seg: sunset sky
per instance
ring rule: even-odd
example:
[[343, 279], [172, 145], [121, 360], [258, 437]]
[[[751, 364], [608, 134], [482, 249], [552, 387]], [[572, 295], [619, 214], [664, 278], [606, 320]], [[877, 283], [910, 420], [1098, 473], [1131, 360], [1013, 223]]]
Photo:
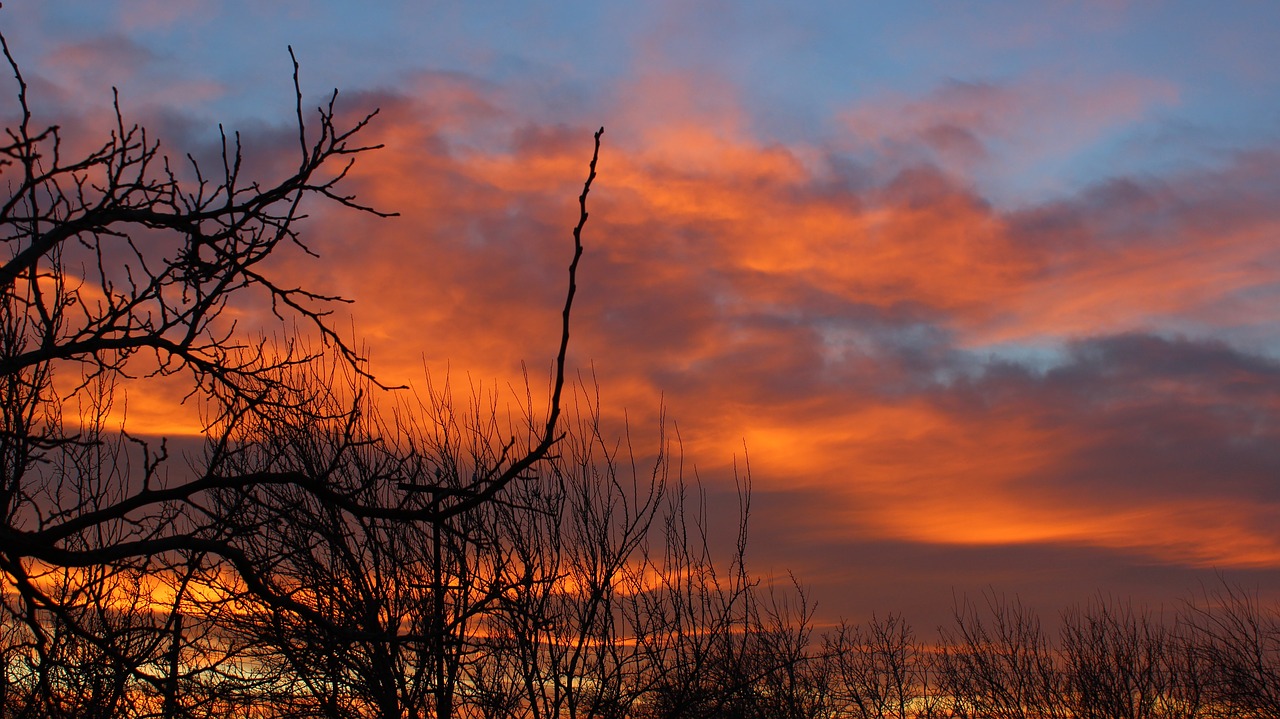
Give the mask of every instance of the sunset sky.
[[[354, 299], [351, 323], [383, 381], [422, 386], [424, 373], [506, 387], [526, 363], [538, 389], [554, 354], [572, 228], [595, 128], [606, 127], [587, 233], [570, 359], [596, 380], [609, 418], [627, 418], [638, 448], [655, 442], [660, 405], [679, 428], [687, 467], [696, 466], [712, 498], [731, 511], [732, 467], [748, 452], [754, 481], [752, 561], [760, 573], [795, 572], [828, 617], [900, 610], [922, 628], [944, 620], [955, 598], [995, 588], [1049, 611], [1101, 594], [1169, 604], [1223, 577], [1280, 597], [1280, 71], [1280, 4], [1269, 2], [554, 2], [376, 2], [160, 0], [5, 1], [0, 26], [25, 72], [38, 121], [58, 122], [86, 148], [109, 131], [112, 84], [128, 119], [144, 123], [175, 157], [212, 148], [219, 123], [243, 134], [253, 170], [271, 178], [288, 171], [296, 148], [289, 44], [297, 54], [309, 106], [339, 87], [339, 113], [352, 120], [381, 108], [366, 138], [387, 148], [361, 158], [346, 187], [362, 201], [402, 216], [385, 221], [317, 204], [301, 231], [321, 258], [282, 256], [283, 276]], [[184, 433], [173, 395], [129, 397], [135, 431]], [[14, 116], [14, 82], [4, 79], [0, 115]], [[269, 320], [269, 308], [242, 308], [245, 325]]]

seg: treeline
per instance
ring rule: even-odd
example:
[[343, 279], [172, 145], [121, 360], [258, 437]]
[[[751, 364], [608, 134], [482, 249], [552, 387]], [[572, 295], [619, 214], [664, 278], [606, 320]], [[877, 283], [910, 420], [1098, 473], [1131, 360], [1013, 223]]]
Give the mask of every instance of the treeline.
[[1046, 632], [1037, 614], [1015, 601], [988, 593], [981, 604], [966, 603], [956, 608], [951, 624], [940, 628], [932, 641], [923, 642], [900, 617], [892, 615], [857, 626], [842, 625], [825, 637], [813, 669], [829, 689], [823, 711], [810, 716], [880, 718], [1036, 719], [1046, 717], [1106, 719], [1186, 719], [1230, 717], [1280, 717], [1280, 607], [1261, 605], [1253, 594], [1226, 585], [1165, 614], [1117, 600], [1100, 600], [1064, 611], [1057, 618], [1058, 631]]
[[[718, 716], [785, 667], [797, 671], [806, 661], [811, 607], [789, 594], [764, 592], [744, 566], [750, 478], [742, 473], [740, 520], [720, 553], [713, 551], [705, 496], [684, 474], [665, 436], [642, 466], [627, 445], [604, 436], [596, 408], [581, 391], [555, 453], [506, 487], [501, 496], [435, 522], [409, 522], [398, 516], [352, 516], [330, 501], [292, 486], [209, 492], [207, 506], [257, 573], [271, 577], [276, 592], [263, 596], [221, 562], [193, 553], [158, 555], [89, 568], [32, 566], [27, 579], [43, 593], [37, 603], [6, 585], [0, 653], [0, 717], [496, 717], [627, 716], [643, 705], [666, 716]], [[381, 415], [364, 405], [355, 414], [345, 410], [332, 378], [304, 382], [312, 401], [238, 420], [234, 444], [220, 470], [240, 476], [321, 468], [336, 495], [373, 507], [391, 507], [406, 493], [430, 495], [431, 504], [463, 491], [510, 446], [510, 426], [499, 427], [494, 404], [466, 401], [462, 412], [444, 387], [421, 405]], [[101, 431], [91, 438], [97, 451], [61, 471], [79, 478], [109, 476], [149, 455], [138, 441]], [[528, 416], [522, 434], [535, 436], [539, 422]]]
[[[90, 568], [43, 568], [33, 577], [59, 609], [37, 606], [6, 587], [1, 648], [0, 717], [373, 717], [643, 719], [844, 719], [1089, 717], [1098, 719], [1280, 717], [1280, 611], [1229, 585], [1164, 613], [1102, 599], [1061, 613], [1051, 633], [1027, 607], [992, 594], [958, 607], [950, 624], [921, 636], [898, 614], [823, 629], [814, 625], [814, 605], [795, 581], [765, 582], [747, 569], [750, 472], [740, 473], [738, 522], [717, 542], [703, 491], [684, 471], [678, 443], [664, 436], [641, 458], [626, 439], [606, 436], [593, 390], [578, 388], [557, 451], [494, 499], [434, 524], [345, 514], [328, 502], [291, 487], [265, 492], [212, 493], [209, 511], [235, 519], [247, 560], [271, 575], [295, 606], [258, 595], [222, 563], [191, 554]], [[241, 474], [323, 466], [341, 496], [382, 507], [411, 487], [439, 499], [462, 489], [508, 445], [512, 427], [497, 424], [498, 407], [474, 394], [458, 404], [447, 386], [397, 413], [341, 412], [341, 381], [311, 384], [306, 425], [292, 408], [241, 421], [235, 461]], [[97, 453], [64, 470], [82, 476], [109, 474], [146, 456], [136, 441], [97, 434]], [[526, 414], [522, 435], [535, 437], [540, 423]], [[334, 410], [328, 423], [315, 423], [317, 405]]]

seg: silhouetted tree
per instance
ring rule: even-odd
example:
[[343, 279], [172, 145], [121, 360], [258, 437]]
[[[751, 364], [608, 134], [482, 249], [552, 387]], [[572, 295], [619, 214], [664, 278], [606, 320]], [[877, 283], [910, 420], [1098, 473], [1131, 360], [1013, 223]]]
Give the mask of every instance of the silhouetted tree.
[[[546, 413], [527, 441], [504, 440], [460, 483], [443, 493], [436, 477], [415, 472], [390, 441], [338, 431], [324, 452], [270, 456], [255, 434], [264, 424], [283, 419], [296, 429], [357, 426], [363, 408], [359, 397], [340, 403], [315, 400], [312, 365], [344, 372], [376, 386], [359, 352], [328, 323], [335, 297], [290, 283], [268, 259], [290, 249], [311, 253], [299, 232], [302, 203], [313, 197], [381, 217], [390, 217], [341, 192], [340, 185], [358, 155], [379, 148], [358, 141], [376, 111], [343, 126], [336, 117], [337, 91], [308, 119], [293, 62], [299, 159], [281, 180], [268, 182], [244, 176], [240, 137], [221, 134], [221, 157], [212, 176], [192, 156], [173, 164], [143, 127], [127, 123], [116, 99], [113, 125], [92, 149], [74, 154], [59, 125], [37, 125], [19, 64], [2, 34], [0, 43], [16, 84], [16, 115], [0, 144], [0, 173], [8, 194], [0, 199], [0, 237], [10, 252], [0, 268], [0, 576], [8, 637], [4, 699], [40, 685], [49, 712], [60, 667], [86, 656], [145, 684], [168, 715], [187, 707], [176, 688], [207, 689], [223, 682], [269, 691], [273, 680], [233, 666], [244, 656], [218, 628], [220, 618], [250, 600], [349, 642], [375, 639], [365, 615], [384, 614], [370, 607], [328, 607], [319, 594], [303, 592], [296, 567], [258, 550], [272, 531], [298, 534], [298, 553], [316, 548], [316, 537], [299, 529], [286, 500], [309, 509], [317, 531], [367, 532], [376, 553], [396, 545], [391, 531], [420, 531], [481, 508], [546, 458], [555, 442], [587, 197], [595, 172], [600, 132], [581, 197], [551, 392]], [[203, 411], [208, 451], [190, 470], [172, 470], [167, 445], [134, 438], [122, 427], [104, 427], [123, 383], [167, 378], [186, 381], [187, 399]], [[281, 320], [280, 333], [255, 338], [239, 329], [226, 310], [238, 302], [259, 302]], [[117, 679], [84, 674], [96, 684], [72, 692], [109, 712], [119, 696]], [[115, 586], [136, 576], [138, 613], [119, 609]], [[369, 454], [383, 462], [374, 472], [346, 472]], [[175, 595], [169, 606], [141, 590], [162, 585]], [[181, 620], [188, 599], [211, 613]], [[234, 590], [215, 598], [201, 596], [194, 586]], [[18, 679], [29, 658], [33, 684]]]
[[1199, 601], [1187, 603], [1184, 615], [1190, 628], [1191, 650], [1194, 654], [1195, 667], [1205, 674], [1206, 705], [1215, 711], [1224, 710], [1231, 716], [1245, 716], [1272, 719], [1280, 718], [1280, 607], [1263, 605], [1257, 596], [1243, 589], [1223, 583], [1220, 588], [1205, 594]]
[[900, 615], [890, 614], [883, 618], [873, 616], [865, 626], [841, 622], [833, 632], [824, 638], [823, 654], [830, 665], [832, 701], [838, 716], [847, 716], [859, 719], [905, 719], [918, 716], [930, 716], [937, 699], [931, 668], [925, 649], [917, 640], [910, 626]]
[[651, 633], [638, 623], [648, 619], [636, 610], [663, 571], [654, 561], [654, 549], [663, 539], [655, 535], [667, 493], [683, 490], [685, 480], [673, 466], [668, 439], [661, 433], [651, 466], [640, 470], [627, 436], [610, 442], [601, 430], [598, 395], [581, 388], [565, 438], [540, 481], [516, 487], [511, 502], [499, 507], [503, 525], [511, 529], [499, 542], [510, 555], [511, 591], [504, 595], [498, 611], [486, 617], [483, 633], [488, 637], [482, 662], [476, 665], [473, 682], [496, 694], [504, 682], [516, 689], [511, 699], [531, 717], [617, 717], [626, 715], [642, 693], [646, 664], [639, 648]]
[[60, 604], [31, 577], [35, 566], [90, 567], [187, 552], [222, 555], [264, 594], [273, 590], [224, 535], [218, 519], [201, 515], [199, 497], [213, 489], [289, 483], [318, 487], [311, 478], [295, 475], [222, 476], [210, 471], [187, 481], [174, 481], [157, 470], [167, 455], [140, 442], [105, 472], [61, 471], [63, 455], [88, 452], [99, 439], [85, 436], [75, 424], [93, 417], [66, 417], [63, 409], [93, 385], [106, 388], [88, 414], [106, 412], [119, 378], [188, 376], [192, 393], [212, 413], [210, 426], [230, 426], [237, 417], [284, 401], [284, 369], [313, 359], [303, 344], [289, 339], [276, 343], [243, 337], [222, 316], [233, 297], [256, 294], [279, 314], [308, 323], [354, 367], [363, 362], [325, 322], [327, 296], [288, 285], [270, 274], [263, 261], [286, 245], [302, 245], [295, 224], [303, 197], [317, 194], [362, 211], [374, 212], [335, 190], [345, 170], [320, 178], [332, 163], [371, 149], [352, 142], [372, 115], [341, 131], [336, 127], [332, 99], [309, 130], [298, 99], [300, 158], [297, 170], [281, 182], [266, 186], [242, 177], [239, 141], [223, 138], [221, 180], [213, 184], [192, 159], [186, 183], [142, 127], [126, 124], [116, 102], [116, 125], [102, 144], [81, 157], [65, 158], [61, 128], [34, 126], [25, 82], [4, 38], [0, 38], [18, 87], [19, 116], [0, 152], [0, 167], [9, 193], [0, 206], [0, 236], [10, 253], [0, 270], [0, 421], [0, 508], [0, 562], [8, 579], [25, 600], [59, 612]]
[[1099, 600], [1089, 605], [1064, 612], [1061, 636], [1061, 649], [1071, 715], [1087, 719], [1144, 719], [1168, 716], [1173, 708], [1171, 683], [1176, 677], [1170, 670], [1170, 653], [1173, 648], [1170, 630], [1160, 618], [1126, 604]]
[[1034, 612], [1016, 600], [1009, 600], [991, 593], [986, 597], [987, 613], [967, 602], [956, 607], [954, 614], [955, 626], [941, 630], [942, 643], [937, 666], [940, 692], [946, 702], [946, 712], [961, 719], [1042, 719], [1066, 716], [1064, 679], [1058, 665], [1058, 657]]
[[[241, 520], [272, 528], [256, 534], [244, 551], [256, 561], [270, 562], [274, 572], [312, 612], [302, 615], [263, 601], [233, 583], [220, 587], [218, 598], [237, 597], [242, 610], [227, 621], [239, 643], [256, 648], [258, 665], [278, 693], [290, 695], [297, 711], [325, 717], [365, 716], [398, 717], [432, 707], [437, 716], [451, 716], [461, 671], [477, 650], [475, 625], [509, 588], [505, 554], [494, 551], [501, 528], [497, 505], [511, 502], [533, 475], [517, 480], [501, 498], [432, 523], [350, 515], [300, 490], [283, 491], [242, 504], [235, 495], [222, 498]], [[334, 486], [371, 505], [392, 501], [400, 490], [386, 478], [434, 487], [434, 492], [417, 491], [414, 498], [437, 503], [470, 485], [475, 472], [490, 467], [505, 444], [496, 427], [497, 408], [482, 406], [461, 427], [452, 400], [433, 392], [427, 405], [400, 412], [388, 421], [370, 403], [362, 404], [357, 415], [328, 423], [304, 425], [280, 417], [254, 422], [237, 459], [246, 470], [282, 462], [324, 467]], [[322, 376], [312, 381], [320, 402], [342, 402], [331, 390], [343, 382]], [[526, 441], [536, 441], [536, 422], [526, 429]]]

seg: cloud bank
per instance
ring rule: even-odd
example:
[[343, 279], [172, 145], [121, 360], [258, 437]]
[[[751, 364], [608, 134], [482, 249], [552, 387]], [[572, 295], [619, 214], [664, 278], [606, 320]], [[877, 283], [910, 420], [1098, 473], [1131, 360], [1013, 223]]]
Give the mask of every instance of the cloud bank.
[[[721, 77], [654, 60], [594, 99], [594, 114], [568, 84], [533, 87], [456, 72], [409, 71], [392, 89], [360, 89], [341, 98], [351, 115], [382, 108], [366, 139], [387, 148], [361, 158], [347, 185], [361, 201], [402, 215], [384, 222], [317, 204], [304, 232], [321, 259], [281, 257], [280, 272], [355, 300], [352, 322], [384, 381], [422, 384], [423, 369], [518, 386], [524, 361], [537, 388], [554, 352], [573, 222], [597, 116], [607, 129], [587, 232], [571, 360], [598, 380], [610, 419], [648, 432], [664, 403], [689, 456], [717, 497], [746, 445], [755, 479], [757, 524], [765, 561], [813, 573], [815, 583], [845, 586], [858, 571], [876, 588], [865, 596], [903, 598], [949, 576], [952, 587], [1033, 577], [1047, 565], [1058, 569], [1039, 591], [1062, 591], [1073, 582], [1127, 581], [1165, 587], [1212, 569], [1280, 575], [1280, 422], [1280, 335], [1273, 320], [1280, 297], [1280, 147], [1259, 140], [1163, 171], [1096, 172], [1072, 185], [1073, 163], [1099, 144], [1132, 142], [1135, 123], [1149, 129], [1185, 95], [1175, 83], [1130, 73], [1099, 83], [1060, 72], [989, 81], [942, 80], [925, 90], [872, 94], [835, 109], [808, 140], [779, 139], [758, 132], [761, 112]], [[66, 45], [43, 66], [40, 81], [83, 128], [102, 118], [73, 107], [87, 69], [102, 64], [143, 72], [155, 58], [119, 36]], [[145, 94], [138, 111], [175, 135], [173, 146], [209, 146], [206, 130]], [[284, 127], [260, 123], [245, 130], [256, 165], [287, 160], [296, 140]], [[141, 421], [160, 431], [169, 393], [132, 398]], [[242, 307], [244, 322], [267, 322], [264, 308]], [[639, 56], [661, 54], [662, 43], [637, 42]], [[222, 91], [199, 83], [187, 89], [193, 99]]]

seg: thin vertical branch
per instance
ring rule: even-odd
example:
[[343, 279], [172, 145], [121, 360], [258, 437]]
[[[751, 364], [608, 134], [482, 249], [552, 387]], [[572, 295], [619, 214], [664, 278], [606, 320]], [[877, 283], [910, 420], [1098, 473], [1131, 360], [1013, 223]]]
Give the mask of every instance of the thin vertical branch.
[[591, 186], [595, 178], [601, 138], [605, 128], [601, 127], [594, 135], [594, 151], [589, 166], [589, 173], [579, 197], [580, 217], [573, 230], [574, 246], [574, 254], [569, 267], [569, 279], [565, 303], [562, 314], [562, 331], [560, 344], [557, 356], [555, 382], [551, 400], [551, 408], [544, 437], [549, 438], [555, 436], [555, 429], [561, 410], [560, 406], [564, 383], [566, 358], [570, 334], [570, 318], [573, 301], [576, 293], [576, 279], [579, 262], [583, 252], [581, 236], [589, 215], [586, 202]]

